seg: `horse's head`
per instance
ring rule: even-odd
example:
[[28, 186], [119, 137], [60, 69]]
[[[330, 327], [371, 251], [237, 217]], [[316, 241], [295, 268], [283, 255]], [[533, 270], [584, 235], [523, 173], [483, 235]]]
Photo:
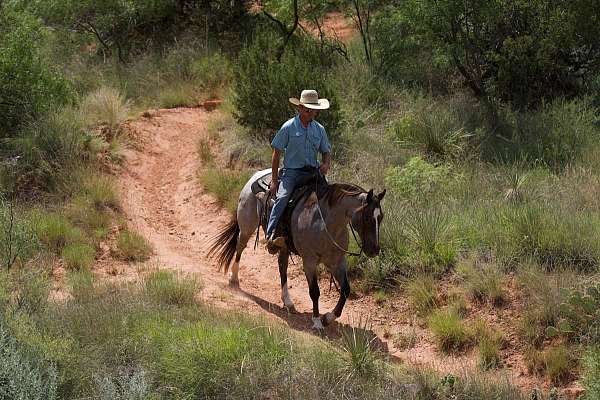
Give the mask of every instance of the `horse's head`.
[[362, 249], [367, 256], [373, 257], [379, 254], [380, 249], [379, 240], [379, 231], [383, 215], [380, 203], [386, 192], [385, 188], [379, 195], [374, 195], [372, 188], [368, 193], [361, 194], [362, 200], [362, 205], [352, 213], [351, 223], [353, 228], [358, 232], [362, 243]]

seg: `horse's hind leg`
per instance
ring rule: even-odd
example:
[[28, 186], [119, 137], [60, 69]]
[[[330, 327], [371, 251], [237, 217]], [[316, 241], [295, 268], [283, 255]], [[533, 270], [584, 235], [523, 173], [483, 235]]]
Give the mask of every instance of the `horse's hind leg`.
[[240, 231], [237, 242], [236, 247], [236, 254], [234, 262], [231, 269], [231, 275], [229, 281], [229, 285], [235, 287], [239, 286], [239, 264], [242, 252], [243, 252], [251, 236], [252, 232], [249, 234], [245, 232]]
[[338, 266], [334, 270], [334, 276], [336, 280], [340, 286], [340, 296], [338, 302], [335, 307], [333, 311], [326, 313], [323, 317], [323, 321], [324, 325], [328, 325], [336, 319], [341, 316], [345, 303], [350, 294], [351, 291], [347, 274], [347, 266], [345, 257]]

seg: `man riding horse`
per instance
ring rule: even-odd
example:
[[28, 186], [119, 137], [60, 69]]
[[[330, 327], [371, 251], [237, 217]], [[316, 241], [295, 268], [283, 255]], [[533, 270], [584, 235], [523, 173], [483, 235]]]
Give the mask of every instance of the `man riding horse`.
[[[273, 254], [285, 246], [284, 238], [276, 235], [276, 227], [295, 188], [306, 182], [315, 175], [317, 169], [322, 175], [326, 175], [330, 167], [331, 157], [331, 147], [324, 127], [314, 119], [318, 114], [319, 110], [325, 110], [329, 108], [329, 100], [319, 98], [316, 90], [303, 90], [299, 99], [290, 97], [289, 101], [298, 107], [298, 114], [284, 123], [275, 136], [271, 144], [273, 149], [272, 158], [272, 178], [270, 190], [272, 196], [276, 196], [267, 227], [267, 250]], [[283, 168], [279, 172], [279, 165], [282, 152], [284, 153]], [[319, 165], [317, 153], [322, 153], [322, 161]]]

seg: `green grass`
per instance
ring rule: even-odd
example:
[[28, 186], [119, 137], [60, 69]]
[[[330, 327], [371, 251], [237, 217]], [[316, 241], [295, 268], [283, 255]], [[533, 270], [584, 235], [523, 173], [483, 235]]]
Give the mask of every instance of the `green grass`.
[[184, 83], [178, 84], [179, 85], [165, 87], [160, 93], [158, 100], [160, 107], [165, 108], [188, 107], [196, 106], [198, 103], [193, 85]]
[[147, 260], [152, 252], [152, 248], [145, 237], [136, 232], [131, 231], [127, 229], [120, 231], [117, 237], [117, 247], [114, 251], [115, 255], [122, 260], [137, 262]]
[[471, 344], [471, 336], [465, 324], [456, 313], [450, 310], [438, 310], [431, 315], [428, 319], [428, 326], [434, 336], [440, 350], [448, 353], [462, 350]]
[[83, 243], [77, 243], [73, 244], [69, 244], [64, 247], [61, 252], [61, 256], [65, 264], [65, 268], [69, 270], [86, 270], [92, 267], [95, 257], [96, 250], [91, 245]]
[[423, 316], [427, 316], [431, 311], [437, 307], [437, 281], [430, 275], [419, 275], [407, 283], [406, 290], [409, 302], [418, 315]]
[[103, 86], [92, 92], [83, 100], [82, 107], [87, 117], [90, 124], [94, 125], [99, 123], [106, 124], [111, 131], [113, 135], [117, 133], [118, 125], [126, 119], [130, 110], [130, 104], [120, 92], [114, 88]]
[[117, 190], [114, 177], [108, 175], [94, 174], [93, 173], [85, 176], [82, 184], [82, 193], [95, 208], [99, 210], [106, 208], [110, 208], [118, 210], [120, 206], [119, 194]]
[[494, 265], [477, 266], [469, 264], [463, 264], [456, 271], [465, 278], [465, 286], [468, 293], [473, 300], [480, 303], [484, 302], [488, 302], [495, 306], [500, 306], [506, 301], [506, 295], [502, 286], [502, 280], [503, 276]]
[[63, 215], [56, 213], [49, 213], [38, 210], [33, 212], [30, 218], [32, 222], [32, 228], [41, 242], [50, 250], [59, 254], [67, 244], [82, 243], [84, 240], [85, 235], [83, 231], [77, 228]]
[[200, 179], [206, 190], [212, 193], [223, 207], [233, 213], [237, 208], [239, 194], [243, 186], [249, 178], [249, 173], [245, 171], [228, 170], [220, 169], [214, 169], [210, 168], [201, 171]]
[[165, 270], [159, 270], [152, 273], [144, 279], [144, 291], [150, 298], [157, 302], [172, 305], [177, 305], [181, 306], [195, 303], [195, 297], [200, 288], [200, 284], [197, 278], [193, 276], [183, 276], [174, 272]]
[[199, 156], [203, 166], [205, 167], [212, 164], [214, 160], [214, 156], [212, 153], [210, 139], [202, 137], [198, 142], [198, 146], [197, 147]]
[[76, 301], [82, 301], [86, 300], [91, 299], [94, 294], [94, 279], [93, 275], [89, 269], [81, 269], [77, 270], [69, 271], [67, 277], [67, 283], [71, 293], [73, 297]]
[[503, 337], [501, 332], [495, 330], [484, 321], [479, 319], [473, 326], [472, 330], [474, 339], [476, 339], [478, 348], [478, 366], [485, 371], [492, 369], [499, 368], [502, 364], [502, 363], [499, 353], [503, 345]]

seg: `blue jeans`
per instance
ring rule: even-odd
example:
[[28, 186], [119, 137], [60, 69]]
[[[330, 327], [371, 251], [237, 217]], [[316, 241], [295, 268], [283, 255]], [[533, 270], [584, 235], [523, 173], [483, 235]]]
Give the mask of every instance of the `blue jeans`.
[[283, 213], [291, 196], [294, 189], [299, 186], [307, 182], [314, 175], [314, 171], [309, 171], [301, 169], [296, 169], [284, 168], [280, 174], [279, 185], [276, 195], [276, 199], [271, 212], [267, 228], [267, 238], [271, 238], [279, 220]]

